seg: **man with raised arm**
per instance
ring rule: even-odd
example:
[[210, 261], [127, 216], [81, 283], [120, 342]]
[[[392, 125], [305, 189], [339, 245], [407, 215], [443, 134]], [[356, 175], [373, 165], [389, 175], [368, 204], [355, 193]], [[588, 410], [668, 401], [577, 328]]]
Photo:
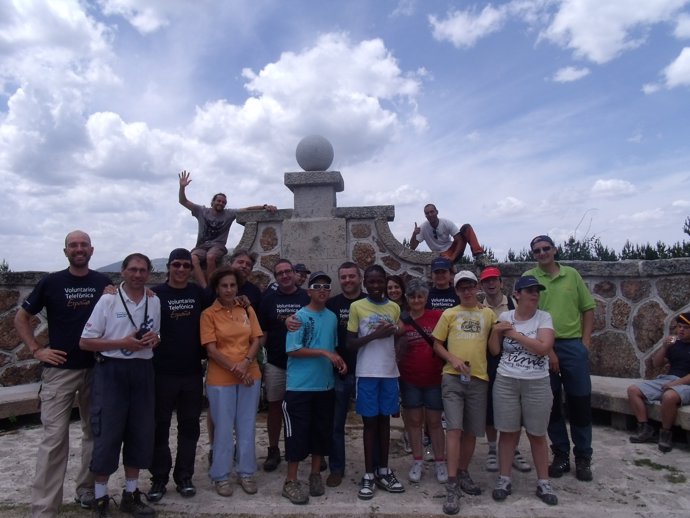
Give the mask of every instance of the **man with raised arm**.
[[[31, 512], [33, 518], [56, 516], [63, 497], [63, 487], [69, 452], [69, 427], [71, 410], [76, 399], [79, 409], [82, 433], [81, 444], [81, 468], [77, 471], [75, 500], [85, 509], [93, 504], [93, 478], [89, 470], [93, 441], [89, 419], [93, 355], [78, 348], [83, 327], [104, 290], [112, 282], [104, 275], [89, 269], [89, 262], [94, 251], [87, 233], [76, 230], [66, 235], [64, 253], [69, 263], [68, 269], [46, 275], [41, 279], [15, 316], [14, 324], [20, 337], [36, 359], [42, 362], [43, 368], [39, 397], [43, 434], [37, 454], [36, 472], [31, 491]], [[44, 309], [47, 313], [49, 341], [45, 346], [36, 340], [30, 319]]]
[[[226, 245], [230, 228], [238, 212], [242, 210], [257, 211], [263, 210], [273, 213], [278, 210], [275, 206], [267, 204], [251, 206], [240, 209], [226, 208], [227, 198], [224, 193], [217, 193], [212, 197], [211, 208], [195, 204], [187, 199], [185, 189], [191, 183], [190, 172], [182, 171], [179, 175], [179, 203], [189, 209], [198, 222], [198, 233], [197, 242], [192, 252], [194, 278], [200, 286], [206, 287], [208, 279], [215, 269], [219, 266], [223, 256], [227, 253]], [[202, 264], [205, 260], [206, 264], [206, 272], [203, 271]]]

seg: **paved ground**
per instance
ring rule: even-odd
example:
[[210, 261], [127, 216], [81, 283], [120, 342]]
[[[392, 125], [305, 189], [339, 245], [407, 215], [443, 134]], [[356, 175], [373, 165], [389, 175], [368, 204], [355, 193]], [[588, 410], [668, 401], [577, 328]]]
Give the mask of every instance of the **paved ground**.
[[[503, 517], [521, 516], [542, 517], [604, 516], [612, 518], [663, 516], [685, 518], [690, 515], [690, 451], [681, 444], [669, 454], [661, 454], [653, 444], [633, 445], [628, 442], [626, 433], [606, 427], [595, 427], [594, 483], [578, 482], [571, 473], [553, 482], [561, 503], [555, 507], [546, 506], [534, 496], [535, 473], [514, 474], [512, 495], [503, 503], [495, 503], [490, 496], [495, 476], [482, 470], [487, 445], [483, 439], [479, 441], [470, 472], [485, 492], [480, 496], [462, 498], [460, 516]], [[441, 514], [444, 488], [436, 482], [431, 464], [427, 465], [425, 475], [419, 484], [406, 483], [406, 493], [397, 495], [379, 492], [368, 502], [358, 500], [356, 494], [363, 463], [360, 428], [355, 417], [348, 424], [347, 449], [349, 455], [347, 476], [340, 488], [328, 489], [323, 497], [313, 498], [307, 506], [294, 506], [280, 495], [286, 468], [284, 461], [274, 473], [258, 472], [259, 493], [247, 496], [237, 485], [233, 497], [223, 499], [214, 492], [206, 475], [207, 442], [204, 433], [198, 450], [197, 471], [194, 479], [199, 493], [192, 499], [182, 499], [170, 483], [168, 494], [155, 506], [159, 517], [250, 516], [325, 516], [329, 518], [371, 516], [422, 517]], [[29, 485], [33, 475], [36, 445], [42, 432], [39, 426], [2, 433], [0, 441], [0, 516], [7, 518], [28, 516]], [[60, 517], [82, 517], [90, 515], [69, 501], [74, 491], [74, 469], [77, 457], [79, 428], [75, 422], [70, 428], [73, 447], [65, 487], [66, 502]], [[400, 428], [392, 431], [391, 465], [405, 481], [410, 459], [400, 448]], [[257, 453], [262, 464], [267, 442], [263, 419], [257, 426]], [[111, 494], [119, 495], [123, 482], [122, 470], [110, 480]], [[141, 475], [142, 490], [149, 488], [148, 476]], [[300, 478], [307, 478], [308, 472], [306, 463], [300, 471]], [[529, 447], [522, 443], [522, 452], [529, 452]]]

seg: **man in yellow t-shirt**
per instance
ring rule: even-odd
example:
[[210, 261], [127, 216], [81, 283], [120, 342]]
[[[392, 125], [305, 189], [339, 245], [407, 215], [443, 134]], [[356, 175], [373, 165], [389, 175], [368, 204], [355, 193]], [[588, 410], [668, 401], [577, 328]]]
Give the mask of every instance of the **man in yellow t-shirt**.
[[471, 271], [461, 271], [454, 276], [454, 286], [461, 303], [457, 306], [445, 310], [433, 332], [434, 350], [446, 363], [443, 369], [442, 386], [442, 396], [447, 428], [446, 438], [449, 480], [446, 488], [448, 493], [442, 510], [447, 514], [456, 514], [459, 510], [459, 489], [471, 495], [481, 495], [481, 490], [470, 477], [468, 469], [475, 447], [477, 436], [484, 436], [488, 384], [487, 363], [487, 344], [492, 326], [496, 321], [495, 313], [489, 308], [480, 308], [476, 296], [478, 289], [478, 280]]

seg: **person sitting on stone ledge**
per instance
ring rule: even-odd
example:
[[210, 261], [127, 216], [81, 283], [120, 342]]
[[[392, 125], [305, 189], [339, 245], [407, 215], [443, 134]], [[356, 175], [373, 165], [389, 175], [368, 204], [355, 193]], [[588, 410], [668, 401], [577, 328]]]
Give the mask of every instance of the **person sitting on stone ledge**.
[[651, 442], [654, 436], [654, 429], [649, 423], [645, 403], [661, 401], [661, 429], [659, 433], [658, 446], [659, 450], [665, 453], [672, 450], [672, 432], [671, 428], [675, 422], [679, 406], [690, 404], [690, 312], [685, 312], [676, 316], [676, 335], [668, 336], [664, 341], [662, 347], [657, 350], [652, 357], [652, 363], [655, 368], [669, 366], [668, 374], [657, 375], [656, 379], [639, 382], [629, 386], [627, 391], [630, 405], [638, 422], [637, 433], [629, 438], [632, 443]]

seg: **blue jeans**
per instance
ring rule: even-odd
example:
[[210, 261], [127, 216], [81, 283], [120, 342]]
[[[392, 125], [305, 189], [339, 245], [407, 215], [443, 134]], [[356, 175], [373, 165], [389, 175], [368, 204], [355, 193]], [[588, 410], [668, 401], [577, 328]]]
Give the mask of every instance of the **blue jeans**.
[[[207, 386], [207, 393], [212, 417], [215, 428], [213, 447], [213, 462], [209, 469], [209, 476], [214, 482], [228, 480], [233, 469], [233, 459], [237, 459], [236, 471], [238, 476], [245, 477], [254, 475], [257, 467], [255, 449], [255, 425], [261, 384], [261, 380], [257, 380], [250, 386], [242, 384], [226, 386]], [[233, 431], [237, 447], [237, 455], [235, 455], [235, 441], [233, 441]]]
[[560, 374], [550, 373], [551, 383], [554, 399], [548, 429], [548, 434], [551, 441], [551, 449], [556, 454], [569, 455], [570, 445], [563, 408], [561, 391], [564, 390], [569, 414], [571, 439], [573, 443], [573, 452], [576, 458], [591, 458], [592, 451], [591, 381], [589, 367], [589, 353], [579, 337], [574, 339], [555, 339], [554, 350], [559, 360]]
[[334, 418], [333, 430], [331, 448], [331, 453], [329, 457], [329, 467], [331, 472], [344, 474], [345, 464], [345, 427], [351, 398], [353, 397], [355, 390], [355, 375], [352, 373], [347, 373], [344, 377], [336, 376], [335, 381], [335, 395]]

